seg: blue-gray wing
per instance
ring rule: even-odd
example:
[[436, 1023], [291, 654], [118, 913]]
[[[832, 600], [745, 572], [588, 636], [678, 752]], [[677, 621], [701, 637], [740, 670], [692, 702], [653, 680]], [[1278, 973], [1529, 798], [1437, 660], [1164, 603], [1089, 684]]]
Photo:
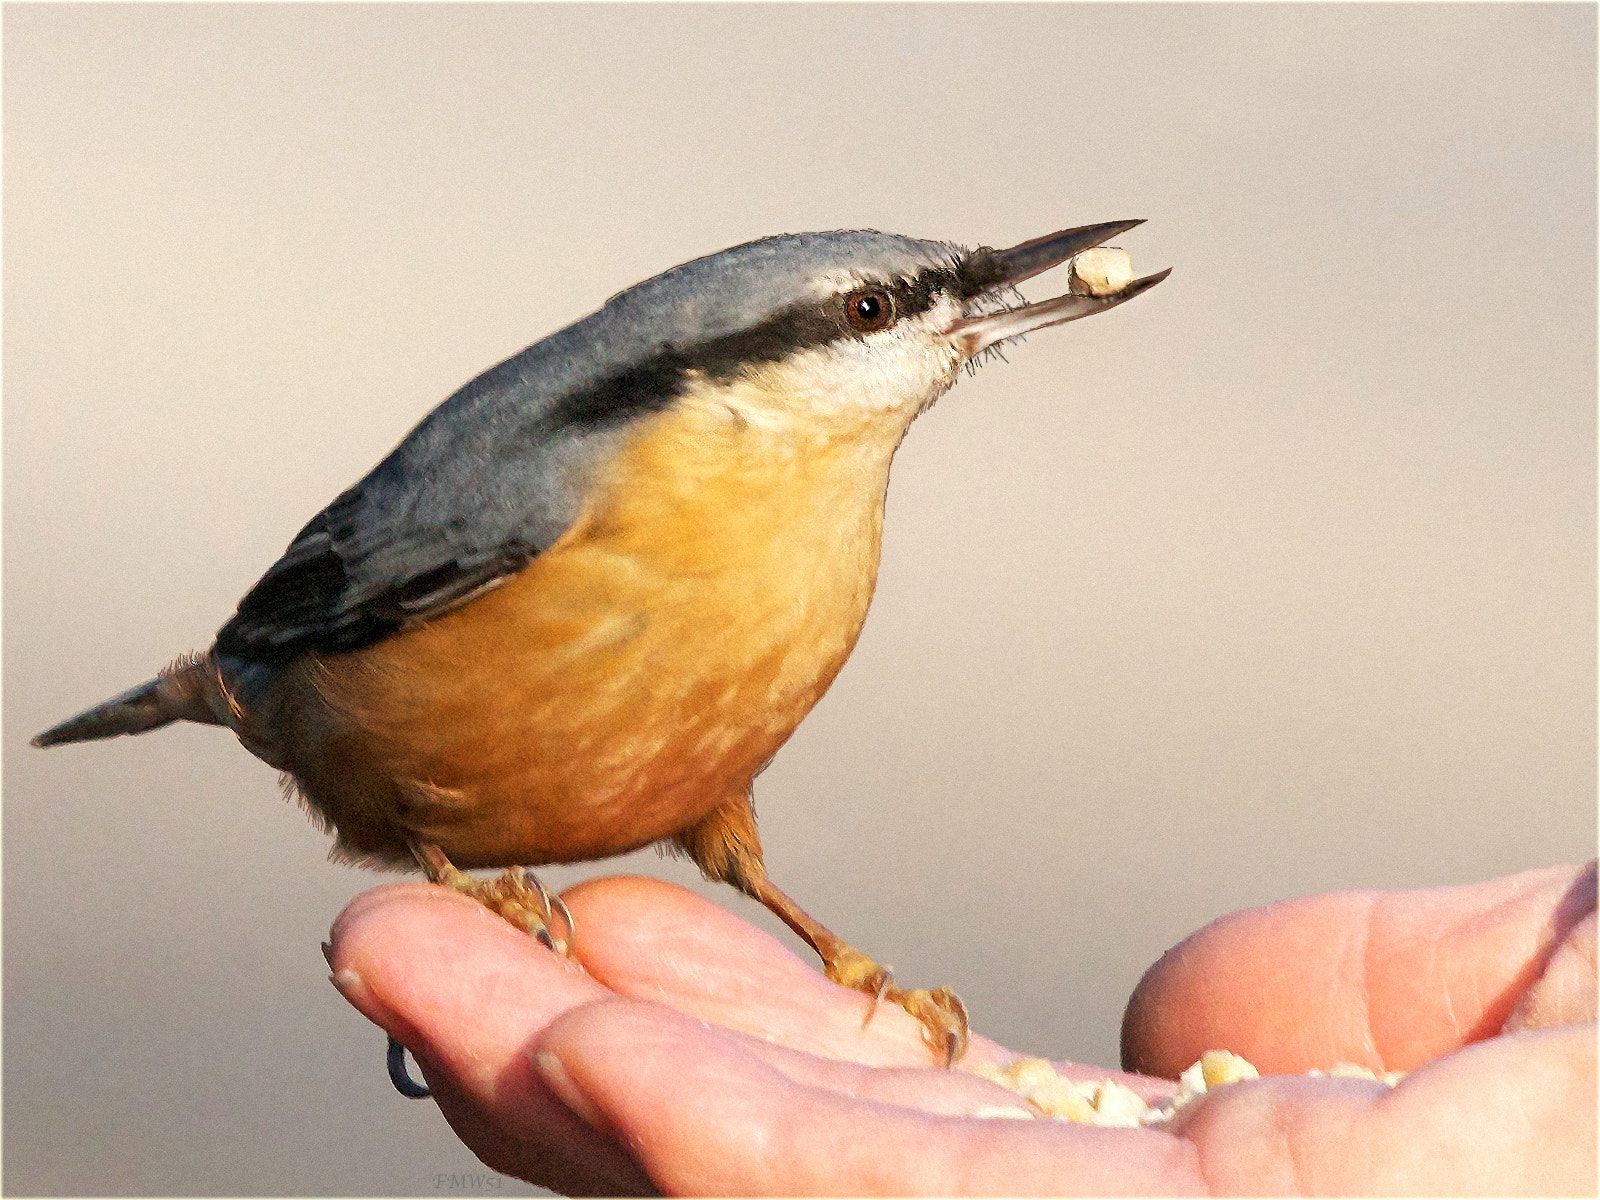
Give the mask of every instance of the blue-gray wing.
[[[469, 545], [452, 546], [446, 536], [404, 536], [404, 531], [376, 530], [362, 520], [361, 492], [353, 488], [306, 526], [277, 563], [244, 597], [236, 613], [218, 634], [217, 647], [222, 652], [245, 660], [276, 662], [306, 651], [341, 652], [369, 645], [417, 621], [445, 612], [524, 567], [538, 550], [514, 540], [501, 547], [482, 549]], [[376, 533], [401, 533], [378, 547], [393, 565], [384, 570], [362, 546]]]
[[520, 355], [479, 377], [429, 415], [381, 464], [309, 522], [278, 561], [246, 595], [216, 639], [219, 652], [249, 661], [280, 662], [306, 651], [333, 653], [356, 650], [459, 605], [520, 570], [558, 539], [578, 516], [585, 489], [628, 423], [670, 404], [682, 375], [677, 361], [668, 354], [612, 372], [579, 388], [548, 389]]

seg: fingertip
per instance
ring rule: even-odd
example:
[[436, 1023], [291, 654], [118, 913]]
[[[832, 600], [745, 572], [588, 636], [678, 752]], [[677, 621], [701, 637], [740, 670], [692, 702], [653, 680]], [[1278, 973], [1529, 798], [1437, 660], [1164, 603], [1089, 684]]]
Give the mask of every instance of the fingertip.
[[706, 905], [710, 903], [689, 888], [652, 877], [628, 874], [595, 876], [579, 882], [565, 889], [562, 894], [568, 903], [597, 904], [620, 911], [638, 905], [662, 906], [675, 904]]
[[533, 1052], [530, 1061], [539, 1079], [567, 1110], [595, 1132], [610, 1137], [615, 1137], [618, 1131], [610, 1119], [569, 1070], [560, 1054], [550, 1048]]
[[540, 1081], [572, 1113], [595, 1131], [614, 1138], [623, 1132], [602, 1101], [612, 1091], [611, 1078], [648, 1076], [654, 1059], [654, 1047], [663, 1039], [663, 1029], [683, 1019], [667, 1010], [623, 999], [601, 999], [567, 1010], [545, 1027], [524, 1054]]
[[1471, 884], [1396, 891], [1354, 891], [1301, 898], [1223, 916], [1181, 942], [1147, 971], [1124, 1010], [1122, 1058], [1127, 1069], [1172, 1077], [1208, 1049], [1231, 1049], [1270, 1073], [1298, 1072], [1347, 1061], [1382, 1070], [1410, 1068], [1499, 1032], [1567, 934], [1594, 908], [1593, 866], [1544, 868]]
[[[668, 1192], [690, 1194], [729, 1189], [728, 1179], [740, 1179], [751, 1145], [750, 1131], [764, 1127], [762, 1114], [776, 1089], [788, 1090], [788, 1079], [741, 1050], [738, 1038], [659, 1004], [623, 998], [606, 998], [569, 1010], [551, 1023], [528, 1050], [528, 1059], [551, 1094], [586, 1125], [625, 1146], [647, 1176], [664, 1181]], [[735, 1185], [732, 1194], [760, 1194], [764, 1189]]]
[[591, 950], [609, 956], [632, 956], [640, 949], [656, 946], [724, 941], [746, 924], [721, 906], [680, 885], [647, 877], [626, 875], [592, 878], [565, 890], [561, 895], [581, 929], [605, 929], [605, 938], [584, 938], [580, 932], [576, 948], [580, 954]]
[[397, 1014], [381, 996], [392, 989], [396, 966], [403, 966], [411, 934], [416, 928], [416, 914], [439, 902], [432, 893], [442, 891], [425, 884], [408, 882], [382, 886], [356, 896], [341, 912], [330, 927], [329, 940], [319, 947], [331, 971], [330, 982], [358, 1011], [394, 1037], [415, 1041], [415, 1025]]
[[458, 893], [425, 882], [405, 881], [380, 886], [361, 893], [349, 901], [333, 921], [324, 953], [336, 957], [357, 934], [363, 934], [422, 906], [442, 903], [478, 907], [474, 902]]
[[1164, 953], [1140, 980], [1125, 1010], [1121, 1030], [1121, 1059], [1125, 1070], [1173, 1079], [1208, 1050], [1225, 1049], [1241, 1055], [1266, 1072], [1299, 1071], [1340, 1061], [1361, 1061], [1368, 1026], [1363, 993], [1365, 932], [1380, 893], [1354, 891], [1288, 900], [1219, 917]]
[[603, 990], [577, 967], [468, 897], [430, 884], [399, 884], [373, 890], [351, 903], [334, 923], [330, 959], [338, 988], [362, 1013], [414, 1050], [432, 1051], [440, 1063], [472, 1073], [491, 1069], [495, 1057], [510, 1058], [546, 1022], [567, 1007], [592, 999]]

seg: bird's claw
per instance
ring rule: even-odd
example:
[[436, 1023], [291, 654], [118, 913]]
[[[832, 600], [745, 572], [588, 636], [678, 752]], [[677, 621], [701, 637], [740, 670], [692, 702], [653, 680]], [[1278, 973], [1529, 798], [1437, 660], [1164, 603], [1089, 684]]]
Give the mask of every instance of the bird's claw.
[[935, 1054], [942, 1056], [943, 1066], [948, 1069], [965, 1053], [969, 1039], [969, 1019], [965, 1005], [948, 986], [940, 986], [930, 991], [920, 989], [904, 993], [895, 988], [889, 997], [922, 1023], [924, 1041]]
[[425, 1083], [419, 1083], [411, 1077], [405, 1061], [406, 1049], [400, 1042], [391, 1035], [388, 1039], [386, 1061], [388, 1073], [392, 1084], [399, 1093], [407, 1098], [418, 1099], [428, 1098], [432, 1095], [431, 1090]]
[[[555, 953], [565, 956], [569, 954], [575, 942], [575, 920], [559, 894], [549, 892], [529, 868], [519, 868], [523, 888], [534, 892], [539, 897], [541, 921], [537, 931], [532, 931], [535, 937]], [[551, 921], [558, 913], [565, 931], [564, 936], [557, 938], [551, 931]]]
[[868, 1009], [863, 1019], [862, 1028], [865, 1029], [880, 1005], [893, 986], [893, 969], [886, 966], [882, 968], [881, 977], [877, 987], [873, 991]]
[[895, 986], [892, 969], [878, 964], [852, 947], [846, 947], [825, 962], [825, 974], [831, 981], [868, 994], [871, 1001], [862, 1023], [864, 1029], [885, 1000], [896, 1004], [921, 1023], [924, 1041], [947, 1069], [965, 1053], [969, 1039], [969, 1018], [964, 1004], [950, 988], [942, 986], [932, 990], [905, 991]]

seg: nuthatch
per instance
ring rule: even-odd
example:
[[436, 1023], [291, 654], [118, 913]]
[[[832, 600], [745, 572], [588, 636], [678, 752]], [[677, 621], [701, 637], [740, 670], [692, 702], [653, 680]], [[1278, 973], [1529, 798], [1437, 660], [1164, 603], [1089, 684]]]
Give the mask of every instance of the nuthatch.
[[463, 890], [535, 933], [550, 913], [517, 870], [483, 883], [457, 869], [593, 860], [663, 840], [773, 911], [820, 955], [829, 979], [900, 1004], [923, 1023], [930, 1046], [949, 1063], [965, 1049], [967, 1014], [949, 989], [902, 992], [883, 968], [815, 921], [767, 878], [751, 803], [752, 781], [836, 677], [859, 636], [874, 589], [889, 465], [909, 425], [986, 349], [1030, 331], [1108, 310], [1154, 285], [1165, 271], [1103, 295], [1073, 293], [1035, 304], [1006, 303], [1016, 285], [1139, 224], [1128, 220], [1055, 233], [999, 252], [865, 231], [773, 236], [682, 265], [614, 296], [599, 310], [476, 377], [432, 412], [367, 476], [312, 519], [242, 601], [209, 650], [33, 739], [39, 747], [140, 732], [180, 719], [229, 727], [251, 753], [284, 772], [312, 814], [336, 832], [336, 858], [393, 866], [417, 862], [432, 880]]

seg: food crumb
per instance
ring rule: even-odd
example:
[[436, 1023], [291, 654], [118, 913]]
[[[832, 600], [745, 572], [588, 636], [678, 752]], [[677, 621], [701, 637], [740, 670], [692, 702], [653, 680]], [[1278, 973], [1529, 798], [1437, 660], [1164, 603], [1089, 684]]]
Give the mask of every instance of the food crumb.
[[1072, 294], [1100, 297], [1112, 295], [1124, 289], [1133, 279], [1131, 259], [1127, 252], [1115, 247], [1097, 247], [1082, 252], [1071, 260], [1069, 271], [1069, 289]]
[[1392, 1088], [1407, 1074], [1403, 1071], [1378, 1072], [1371, 1068], [1356, 1063], [1342, 1062], [1324, 1070], [1314, 1069], [1306, 1073], [1313, 1077], [1352, 1078], [1369, 1080], [1381, 1082]]
[[1034, 1115], [1080, 1123], [1108, 1126], [1137, 1127], [1148, 1106], [1133, 1090], [1111, 1080], [1075, 1081], [1060, 1075], [1046, 1059], [1020, 1058], [1004, 1068], [987, 1063], [976, 1064], [971, 1071], [1019, 1094], [1033, 1106]]
[[[1170, 1122], [1183, 1110], [1216, 1088], [1261, 1078], [1257, 1068], [1241, 1056], [1225, 1050], [1209, 1050], [1179, 1076], [1176, 1093], [1152, 1105], [1127, 1086], [1113, 1080], [1072, 1080], [1060, 1075], [1047, 1059], [1018, 1058], [1004, 1068], [992, 1063], [977, 1063], [966, 1069], [1021, 1096], [1031, 1107], [1027, 1109], [1009, 1106], [985, 1106], [973, 1115], [989, 1118], [1049, 1118], [1106, 1127], [1144, 1128]], [[1380, 1081], [1391, 1087], [1404, 1077], [1404, 1072], [1379, 1073], [1357, 1064], [1341, 1063], [1327, 1069], [1306, 1072], [1311, 1077], [1359, 1078]]]

